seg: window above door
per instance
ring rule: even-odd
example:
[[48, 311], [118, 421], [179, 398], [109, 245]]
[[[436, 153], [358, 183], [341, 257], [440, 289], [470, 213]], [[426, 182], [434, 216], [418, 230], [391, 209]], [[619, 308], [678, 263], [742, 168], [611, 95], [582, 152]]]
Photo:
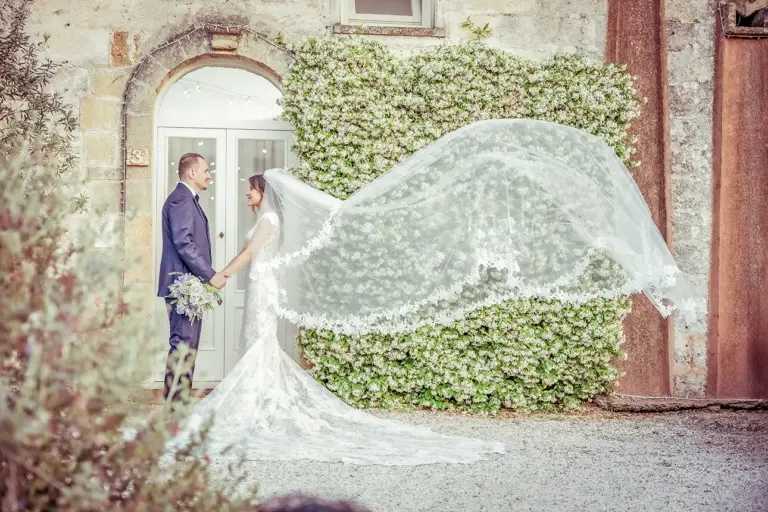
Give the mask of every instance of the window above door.
[[431, 0], [341, 0], [343, 9], [342, 23], [353, 24], [367, 24], [397, 26], [415, 26], [425, 28], [431, 28]]
[[389, 36], [444, 37], [444, 31], [435, 26], [435, 5], [437, 0], [335, 0], [337, 15], [337, 22], [332, 29], [335, 34], [360, 34]]

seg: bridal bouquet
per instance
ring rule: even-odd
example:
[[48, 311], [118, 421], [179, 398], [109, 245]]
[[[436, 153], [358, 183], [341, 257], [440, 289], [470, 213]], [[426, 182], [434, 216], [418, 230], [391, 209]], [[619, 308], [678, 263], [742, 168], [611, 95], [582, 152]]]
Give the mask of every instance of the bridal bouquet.
[[203, 316], [207, 311], [212, 310], [215, 304], [221, 305], [222, 301], [221, 292], [215, 287], [209, 284], [203, 284], [199, 278], [189, 273], [182, 274], [177, 272], [168, 275], [179, 275], [169, 287], [171, 302], [175, 306], [177, 314], [182, 314], [188, 316], [193, 324], [197, 320], [202, 320]]

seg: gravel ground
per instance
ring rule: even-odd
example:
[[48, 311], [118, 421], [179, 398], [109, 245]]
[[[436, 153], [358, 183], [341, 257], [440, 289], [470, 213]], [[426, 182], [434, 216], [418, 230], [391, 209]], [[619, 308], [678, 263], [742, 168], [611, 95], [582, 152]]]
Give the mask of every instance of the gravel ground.
[[748, 412], [703, 412], [627, 415], [591, 411], [580, 415], [508, 416], [493, 418], [478, 418], [430, 413], [374, 413], [378, 415], [424, 425], [442, 433], [502, 441], [509, 451], [473, 465], [431, 465], [411, 467], [357, 466], [313, 462], [291, 463], [249, 462], [250, 476], [260, 484], [262, 497], [291, 492], [303, 492], [329, 498], [350, 498], [378, 512], [435, 511], [713, 511], [768, 512], [768, 413]]

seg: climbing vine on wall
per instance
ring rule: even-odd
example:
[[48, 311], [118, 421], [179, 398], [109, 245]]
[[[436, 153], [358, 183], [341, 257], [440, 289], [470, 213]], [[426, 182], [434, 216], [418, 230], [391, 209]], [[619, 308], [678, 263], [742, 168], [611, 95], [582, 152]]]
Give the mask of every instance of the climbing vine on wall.
[[[343, 199], [440, 136], [478, 120], [504, 118], [534, 118], [570, 125], [601, 137], [630, 165], [634, 140], [628, 133], [629, 123], [640, 113], [632, 79], [620, 66], [590, 62], [577, 55], [562, 55], [545, 62], [530, 62], [479, 41], [443, 46], [407, 59], [398, 59], [381, 43], [355, 38], [351, 39], [310, 39], [296, 48], [296, 60], [284, 83], [284, 118], [295, 126], [296, 150], [303, 163], [292, 171], [309, 184]], [[502, 407], [529, 410], [575, 406], [599, 393], [607, 393], [618, 374], [611, 361], [621, 355], [622, 322], [630, 310], [629, 297], [615, 300], [598, 300], [579, 306], [550, 301], [518, 300], [477, 311], [447, 328], [424, 328], [402, 336], [346, 336], [327, 331], [304, 331], [301, 340], [316, 377], [349, 403], [362, 407], [396, 407], [419, 406], [493, 412]]]

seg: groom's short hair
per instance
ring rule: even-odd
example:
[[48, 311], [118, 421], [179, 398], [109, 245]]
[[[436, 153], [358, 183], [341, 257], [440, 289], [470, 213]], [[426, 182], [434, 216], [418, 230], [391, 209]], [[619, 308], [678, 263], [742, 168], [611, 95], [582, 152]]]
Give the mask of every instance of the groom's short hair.
[[196, 166], [199, 161], [203, 161], [204, 157], [197, 153], [190, 152], [182, 155], [179, 161], [178, 168], [178, 173], [180, 178], [184, 178], [189, 170]]

